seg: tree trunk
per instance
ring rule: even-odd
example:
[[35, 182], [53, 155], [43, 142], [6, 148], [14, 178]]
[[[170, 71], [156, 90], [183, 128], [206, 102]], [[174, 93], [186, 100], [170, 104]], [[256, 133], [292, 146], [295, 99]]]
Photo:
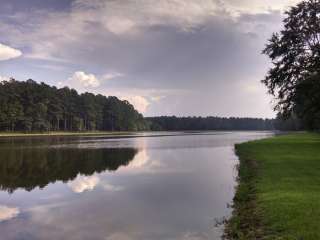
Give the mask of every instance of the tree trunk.
[[71, 117], [70, 120], [70, 129], [72, 132], [73, 128], [72, 123], [73, 121]]

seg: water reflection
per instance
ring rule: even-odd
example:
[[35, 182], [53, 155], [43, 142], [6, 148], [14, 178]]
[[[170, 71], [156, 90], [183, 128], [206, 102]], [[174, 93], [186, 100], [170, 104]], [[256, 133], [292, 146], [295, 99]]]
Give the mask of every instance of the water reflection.
[[20, 212], [20, 210], [18, 208], [14, 207], [10, 207], [2, 205], [0, 205], [0, 222], [4, 221], [9, 220], [17, 216]]
[[161, 137], [117, 138], [101, 137], [80, 138], [20, 139], [0, 140], [0, 239], [9, 240], [35, 240], [39, 239], [54, 240], [59, 239], [82, 240], [215, 240], [221, 239], [222, 227], [214, 228], [215, 219], [220, 219], [229, 215], [231, 211], [227, 206], [233, 198], [235, 182], [235, 166], [237, 162], [233, 147], [234, 143], [265, 137], [267, 133], [238, 132], [195, 135], [180, 135]]
[[118, 149], [120, 148], [110, 149], [106, 148], [102, 149], [58, 148], [48, 148], [46, 147], [36, 148], [20, 147], [4, 147], [0, 148], [1, 152], [0, 159], [0, 189], [12, 193], [19, 188], [30, 191], [37, 187], [43, 188], [49, 184], [58, 181], [68, 182], [75, 179], [75, 181], [69, 183], [71, 188], [76, 192], [82, 192], [89, 189], [93, 189], [99, 181], [98, 177], [88, 177], [96, 173], [100, 173], [104, 171], [116, 171], [119, 167], [128, 165], [137, 153], [137, 149], [132, 148]]
[[88, 176], [90, 177], [84, 176], [78, 176], [76, 179], [68, 183], [68, 185], [73, 191], [77, 193], [81, 193], [85, 191], [92, 190], [97, 186], [100, 181], [99, 177], [95, 176]]

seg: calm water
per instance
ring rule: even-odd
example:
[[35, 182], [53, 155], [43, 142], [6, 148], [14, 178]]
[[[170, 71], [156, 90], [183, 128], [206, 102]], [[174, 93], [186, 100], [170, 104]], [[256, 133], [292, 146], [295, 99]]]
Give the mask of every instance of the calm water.
[[227, 205], [232, 202], [234, 191], [237, 159], [234, 153], [234, 143], [270, 136], [273, 133], [259, 132], [209, 132], [207, 133], [161, 133], [166, 136], [142, 134], [123, 137], [82, 137], [11, 139], [0, 140], [0, 239], [29, 240], [45, 239], [50, 240], [66, 239], [71, 240], [151, 240], [155, 239], [176, 240], [191, 240], [220, 239], [222, 227], [215, 227], [216, 221], [230, 215], [231, 210]]

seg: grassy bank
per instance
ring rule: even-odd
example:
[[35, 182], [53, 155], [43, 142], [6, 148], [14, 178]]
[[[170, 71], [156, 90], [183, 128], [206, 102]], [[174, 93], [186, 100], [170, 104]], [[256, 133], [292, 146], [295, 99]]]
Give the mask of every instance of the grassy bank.
[[226, 234], [229, 239], [275, 239], [316, 240], [320, 239], [320, 134], [302, 133], [278, 137], [241, 144], [236, 146], [236, 151], [240, 159], [239, 174], [239, 184], [234, 201], [234, 213], [226, 228]]

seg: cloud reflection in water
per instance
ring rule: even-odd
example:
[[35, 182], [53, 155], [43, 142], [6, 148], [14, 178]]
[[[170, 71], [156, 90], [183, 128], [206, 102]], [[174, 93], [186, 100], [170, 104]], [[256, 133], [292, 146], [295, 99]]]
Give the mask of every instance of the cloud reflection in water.
[[83, 176], [78, 176], [76, 179], [68, 183], [68, 185], [72, 190], [73, 191], [77, 193], [81, 193], [85, 191], [90, 191], [94, 189], [98, 184], [100, 181], [100, 179], [96, 176], [89, 176], [91, 177]]
[[0, 205], [0, 222], [4, 221], [9, 220], [18, 216], [20, 212], [19, 208], [14, 207], [10, 207], [2, 205]]

